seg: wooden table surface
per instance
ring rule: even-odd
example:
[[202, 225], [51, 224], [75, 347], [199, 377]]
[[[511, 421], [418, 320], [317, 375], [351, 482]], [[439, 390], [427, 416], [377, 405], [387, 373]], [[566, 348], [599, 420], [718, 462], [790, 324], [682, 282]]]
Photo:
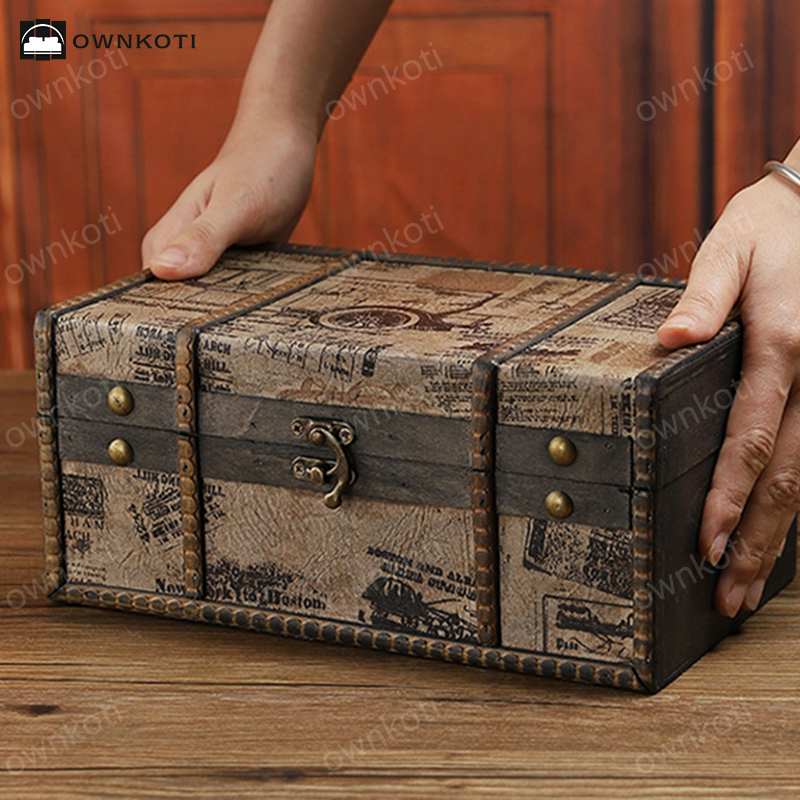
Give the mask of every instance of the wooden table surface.
[[37, 449], [32, 431], [33, 379], [31, 373], [0, 373], [0, 798], [396, 798], [454, 797], [665, 798], [800, 797], [800, 603], [796, 584], [655, 697], [194, 624], [109, 611], [51, 604], [43, 595]]

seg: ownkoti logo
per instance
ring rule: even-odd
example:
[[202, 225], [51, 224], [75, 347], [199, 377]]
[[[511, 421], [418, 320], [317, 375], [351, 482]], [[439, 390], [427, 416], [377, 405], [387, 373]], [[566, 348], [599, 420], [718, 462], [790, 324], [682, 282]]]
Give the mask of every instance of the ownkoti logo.
[[66, 59], [66, 20], [35, 19], [37, 20], [24, 20], [20, 22], [20, 59], [25, 60], [39, 60]]

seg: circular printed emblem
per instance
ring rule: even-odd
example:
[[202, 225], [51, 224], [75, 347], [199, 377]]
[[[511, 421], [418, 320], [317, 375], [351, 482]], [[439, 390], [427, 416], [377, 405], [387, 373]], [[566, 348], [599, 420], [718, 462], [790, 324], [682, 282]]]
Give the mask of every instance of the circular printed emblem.
[[419, 314], [405, 309], [389, 307], [371, 306], [364, 306], [330, 312], [321, 315], [318, 320], [319, 324], [329, 328], [344, 330], [372, 330], [392, 328], [405, 328], [412, 327], [418, 324], [420, 320]]

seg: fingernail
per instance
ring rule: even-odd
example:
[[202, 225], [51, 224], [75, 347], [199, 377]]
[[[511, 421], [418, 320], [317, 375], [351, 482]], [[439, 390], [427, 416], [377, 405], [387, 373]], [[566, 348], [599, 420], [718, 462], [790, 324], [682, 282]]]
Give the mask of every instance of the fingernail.
[[744, 601], [744, 607], [748, 610], [755, 611], [757, 608], [764, 590], [765, 583], [765, 579], [758, 579], [753, 582], [747, 590]]
[[784, 539], [781, 544], [778, 553], [778, 558], [779, 558], [783, 555], [786, 545], [786, 539]]
[[188, 253], [182, 249], [177, 247], [169, 247], [153, 259], [151, 263], [163, 266], [172, 267], [178, 267], [184, 264], [188, 259]]
[[721, 559], [726, 549], [729, 537], [728, 534], [723, 532], [716, 537], [709, 550], [708, 557], [712, 565], [716, 566]]
[[668, 317], [661, 326], [662, 328], [667, 326], [677, 328], [692, 328], [696, 324], [696, 320], [693, 316], [681, 312]]
[[726, 615], [732, 618], [735, 617], [739, 610], [745, 597], [747, 587], [741, 584], [736, 584], [729, 592], [725, 600]]

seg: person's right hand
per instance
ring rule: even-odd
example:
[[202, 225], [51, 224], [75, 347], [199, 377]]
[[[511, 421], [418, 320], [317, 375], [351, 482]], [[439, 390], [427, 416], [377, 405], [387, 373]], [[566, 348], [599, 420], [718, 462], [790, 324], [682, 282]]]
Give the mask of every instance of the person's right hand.
[[231, 244], [254, 244], [266, 241], [286, 241], [299, 219], [309, 198], [315, 163], [317, 138], [311, 128], [277, 119], [258, 119], [235, 123], [216, 159], [193, 180], [163, 217], [146, 234], [142, 243], [142, 263], [161, 279], [176, 280], [199, 276], [207, 272]]

